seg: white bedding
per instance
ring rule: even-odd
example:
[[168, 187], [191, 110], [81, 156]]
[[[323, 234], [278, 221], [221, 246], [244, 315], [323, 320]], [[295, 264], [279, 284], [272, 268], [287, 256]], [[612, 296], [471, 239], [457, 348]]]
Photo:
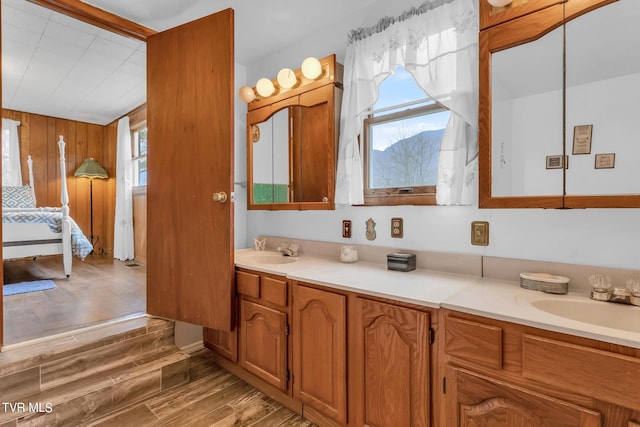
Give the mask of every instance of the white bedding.
[[[52, 232], [57, 233], [62, 233], [62, 212], [57, 208], [33, 208], [35, 209], [4, 208], [3, 213], [2, 223], [14, 223], [31, 224], [42, 223], [47, 225]], [[82, 232], [73, 219], [69, 218], [71, 225], [71, 240], [72, 254], [83, 260], [92, 252], [93, 248], [91, 243]]]

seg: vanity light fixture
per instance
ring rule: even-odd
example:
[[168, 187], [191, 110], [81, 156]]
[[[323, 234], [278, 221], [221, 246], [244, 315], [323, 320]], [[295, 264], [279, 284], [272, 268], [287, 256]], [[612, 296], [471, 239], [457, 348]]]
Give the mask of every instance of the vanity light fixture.
[[[323, 65], [316, 57], [307, 57], [302, 63], [300, 69], [295, 71], [289, 68], [284, 68], [279, 71], [275, 79], [261, 78], [257, 81], [255, 88], [244, 86], [240, 87], [238, 93], [238, 97], [244, 102], [248, 104], [256, 100], [256, 94], [263, 98], [282, 93], [281, 88], [286, 90], [296, 88], [321, 78], [333, 78], [330, 70], [328, 74], [323, 76]], [[273, 83], [277, 83], [277, 86]]]
[[239, 88], [238, 95], [241, 100], [246, 103], [249, 103], [256, 99], [256, 95], [254, 91], [251, 87], [247, 86], [243, 86]]
[[263, 97], [267, 97], [272, 95], [275, 91], [275, 87], [272, 82], [272, 81], [266, 78], [261, 78], [257, 81], [256, 86], [256, 90], [259, 95]]
[[320, 76], [322, 72], [322, 67], [320, 62], [317, 58], [313, 57], [308, 57], [302, 62], [301, 69], [302, 73], [307, 79], [314, 80]]
[[487, 0], [489, 4], [490, 4], [495, 7], [501, 7], [509, 5], [511, 2], [512, 4], [512, 0]]
[[278, 83], [282, 88], [289, 89], [293, 87], [297, 82], [297, 78], [294, 71], [289, 68], [282, 68], [277, 75], [277, 79]]

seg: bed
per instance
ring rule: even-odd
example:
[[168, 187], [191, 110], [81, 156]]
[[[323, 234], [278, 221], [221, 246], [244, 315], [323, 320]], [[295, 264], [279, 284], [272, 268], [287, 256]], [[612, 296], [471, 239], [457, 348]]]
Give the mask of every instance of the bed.
[[[36, 207], [36, 203], [33, 182], [32, 160], [30, 156], [28, 160], [29, 176], [29, 185], [16, 187], [2, 187], [3, 206], [2, 210], [3, 260], [51, 255], [62, 254], [64, 274], [68, 277], [72, 274], [72, 255], [83, 259], [93, 251], [92, 243], [84, 235], [73, 219], [69, 215], [69, 199], [65, 173], [61, 174], [61, 207]], [[60, 135], [58, 144], [60, 157], [60, 171], [66, 171], [64, 138]]]

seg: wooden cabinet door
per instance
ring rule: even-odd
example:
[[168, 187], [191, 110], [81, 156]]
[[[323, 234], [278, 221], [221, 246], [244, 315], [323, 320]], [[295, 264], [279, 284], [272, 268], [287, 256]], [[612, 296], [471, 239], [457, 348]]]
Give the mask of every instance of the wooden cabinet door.
[[[148, 150], [148, 205], [147, 312], [151, 314], [226, 331], [232, 330], [233, 276], [233, 205], [231, 198], [233, 187], [233, 136], [234, 74], [233, 11], [228, 9], [149, 37], [147, 44], [147, 85], [148, 135], [153, 147]], [[212, 194], [225, 191], [228, 197], [225, 203], [213, 202]]]
[[460, 370], [447, 367], [447, 387], [446, 394], [449, 420], [448, 425], [463, 427], [558, 427], [562, 426], [589, 427], [601, 427], [601, 414], [597, 412], [571, 404], [555, 398], [509, 385], [500, 381], [492, 380], [465, 370]]
[[241, 298], [240, 302], [239, 341], [239, 363], [245, 369], [286, 392], [288, 386], [287, 375], [287, 336], [286, 332], [287, 322], [286, 313], [275, 310]]
[[208, 328], [204, 328], [203, 331], [204, 345], [216, 353], [236, 363], [238, 357], [237, 344], [237, 328], [233, 331], [222, 331]]
[[318, 411], [342, 424], [346, 422], [346, 297], [342, 295], [303, 286], [295, 285], [293, 289], [293, 317], [292, 326], [294, 378], [293, 383], [294, 397]]
[[361, 358], [363, 396], [362, 413], [364, 426], [387, 427], [428, 427], [430, 422], [429, 344], [428, 339], [429, 317], [427, 313], [359, 298], [358, 305], [358, 312], [361, 322], [361, 342], [356, 343], [354, 352], [359, 352], [355, 357]]

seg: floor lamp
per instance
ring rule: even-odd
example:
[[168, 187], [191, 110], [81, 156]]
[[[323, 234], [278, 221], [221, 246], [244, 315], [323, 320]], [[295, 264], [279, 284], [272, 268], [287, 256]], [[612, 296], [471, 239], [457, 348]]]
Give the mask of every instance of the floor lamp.
[[[90, 241], [93, 247], [94, 243], [93, 220], [93, 181], [95, 178], [102, 179], [107, 179], [108, 177], [107, 173], [103, 167], [93, 158], [87, 158], [75, 172], [75, 177], [88, 178], [90, 181]], [[93, 249], [91, 253], [94, 253]]]

